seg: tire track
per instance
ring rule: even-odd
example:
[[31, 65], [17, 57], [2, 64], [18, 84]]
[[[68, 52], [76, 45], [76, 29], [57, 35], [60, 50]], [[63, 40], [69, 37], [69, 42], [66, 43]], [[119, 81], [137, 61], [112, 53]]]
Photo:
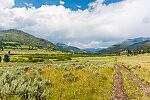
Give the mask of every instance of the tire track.
[[132, 73], [124, 66], [122, 66], [122, 69], [128, 73], [127, 77], [131, 79], [137, 83], [135, 84], [138, 84], [141, 89], [142, 91], [143, 89], [143, 93], [144, 92], [146, 96], [150, 98], [150, 86], [145, 84], [145, 83], [140, 80], [141, 79], [137, 77]]
[[128, 98], [126, 94], [125, 93], [124, 88], [122, 75], [120, 71], [120, 67], [116, 67], [116, 73], [114, 77], [114, 84], [112, 94], [112, 98], [110, 99], [115, 100], [128, 100]]

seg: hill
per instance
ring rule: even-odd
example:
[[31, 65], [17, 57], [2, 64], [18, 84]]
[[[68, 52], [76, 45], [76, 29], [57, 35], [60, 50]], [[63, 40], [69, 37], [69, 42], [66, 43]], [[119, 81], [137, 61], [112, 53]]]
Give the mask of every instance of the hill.
[[87, 53], [85, 51], [79, 48], [73, 46], [69, 46], [63, 43], [57, 43], [56, 45], [56, 49], [60, 50], [61, 51], [69, 52], [74, 53]]
[[82, 50], [86, 51], [88, 53], [92, 53], [90, 54], [97, 53], [99, 51], [105, 49], [103, 48], [86, 48]]
[[9, 49], [13, 48], [30, 49], [48, 49], [53, 50], [55, 47], [55, 45], [49, 41], [48, 41], [44, 39], [38, 38], [27, 33], [19, 30], [11, 29], [10, 30], [6, 30], [0, 31], [0, 47], [7, 48], [11, 48]]
[[100, 50], [99, 53], [116, 53], [126, 50], [132, 50], [133, 51], [138, 50], [142, 50], [146, 52], [148, 51], [149, 53], [150, 45], [150, 38], [140, 37], [139, 38], [129, 39], [124, 41], [120, 43], [118, 43], [106, 49]]

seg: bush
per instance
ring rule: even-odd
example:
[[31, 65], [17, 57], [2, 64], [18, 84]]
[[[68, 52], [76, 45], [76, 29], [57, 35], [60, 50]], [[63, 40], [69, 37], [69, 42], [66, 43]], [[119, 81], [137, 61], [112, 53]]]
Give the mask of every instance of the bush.
[[83, 65], [78, 65], [74, 67], [76, 68], [74, 69], [82, 69], [86, 67]]
[[2, 57], [0, 55], [0, 63], [2, 61]]
[[9, 56], [6, 54], [5, 53], [3, 61], [5, 62], [9, 62], [10, 60]]
[[28, 60], [24, 58], [19, 57], [17, 58], [11, 58], [10, 61], [13, 62], [27, 62]]
[[45, 60], [41, 58], [35, 58], [30, 61], [31, 62], [43, 62]]
[[59, 59], [58, 57], [56, 61], [64, 61], [73, 60], [69, 57], [59, 57]]
[[34, 58], [30, 57], [28, 59], [29, 61], [33, 61], [31, 60]]
[[[8, 99], [6, 100], [11, 100], [11, 98], [16, 97], [17, 96], [18, 98], [18, 99], [16, 98], [14, 99], [21, 100], [19, 99], [23, 100], [47, 100], [47, 95], [48, 97], [49, 92], [47, 88], [50, 87], [52, 87], [52, 83], [48, 80], [43, 79], [41, 78], [37, 75], [34, 75], [37, 77], [32, 77], [32, 75], [30, 76], [26, 75], [26, 71], [23, 70], [25, 69], [16, 69], [8, 70], [8, 69], [3, 72], [3, 73], [0, 77], [1, 81], [0, 79], [0, 100], [5, 100], [6, 97]], [[20, 74], [17, 73], [19, 72]]]
[[28, 58], [29, 62], [43, 62], [45, 60], [42, 58], [36, 58], [30, 57]]
[[78, 78], [78, 77], [73, 74], [74, 73], [69, 72], [67, 74], [66, 72], [63, 76], [64, 79], [70, 82], [76, 82]]

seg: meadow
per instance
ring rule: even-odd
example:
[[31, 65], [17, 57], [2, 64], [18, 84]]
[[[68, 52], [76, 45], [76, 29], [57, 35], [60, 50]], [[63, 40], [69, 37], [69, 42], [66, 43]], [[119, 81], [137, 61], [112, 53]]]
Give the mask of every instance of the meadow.
[[[39, 51], [31, 51], [27, 53], [27, 51], [21, 52], [15, 51], [11, 51], [11, 53], [9, 56], [10, 61], [6, 62], [2, 61], [0, 64], [0, 100], [110, 100], [115, 98], [112, 98], [112, 93], [114, 85], [114, 80], [115, 80], [114, 76], [116, 73], [116, 67], [124, 66], [130, 70], [130, 72], [140, 79], [146, 85], [150, 86], [150, 55], [148, 54], [132, 56], [115, 56], [101, 55], [75, 54], [71, 54], [59, 52]], [[122, 68], [121, 70], [121, 74], [123, 78], [123, 84], [125, 93], [129, 100], [148, 100], [150, 99], [136, 82], [128, 77], [128, 73]], [[4, 51], [0, 53], [3, 58], [3, 54], [7, 53], [7, 51]]]

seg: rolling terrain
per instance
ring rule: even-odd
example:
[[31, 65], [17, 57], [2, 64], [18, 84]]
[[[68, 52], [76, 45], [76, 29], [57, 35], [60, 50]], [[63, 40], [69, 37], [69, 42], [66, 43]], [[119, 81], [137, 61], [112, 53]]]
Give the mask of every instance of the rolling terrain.
[[99, 53], [116, 53], [126, 50], [132, 50], [130, 51], [134, 50], [132, 51], [138, 50], [142, 50], [146, 52], [149, 52], [150, 48], [150, 38], [138, 37], [140, 38], [129, 39], [124, 41], [120, 43], [118, 43], [114, 45], [112, 45], [112, 46], [107, 48], [107, 49], [100, 50]]
[[[24, 32], [17, 30], [9, 30], [5, 31], [0, 32], [1, 45], [2, 49], [0, 51], [0, 100], [77, 100], [75, 99], [82, 100], [150, 100], [150, 76], [150, 54], [142, 54], [138, 55], [122, 56], [98, 54], [85, 54], [85, 51], [78, 48], [61, 43], [54, 44], [48, 41], [43, 39], [37, 38]], [[137, 38], [135, 39], [129, 39], [121, 43], [116, 44], [110, 48], [104, 49], [104, 51], [109, 49], [115, 52], [128, 49], [132, 50], [141, 48], [143, 49], [148, 48], [150, 38]], [[95, 52], [95, 49], [90, 49], [90, 52]], [[63, 50], [65, 52], [59, 52]], [[81, 54], [75, 54], [79, 52]]]
[[97, 53], [99, 51], [105, 49], [103, 48], [86, 48], [82, 50], [86, 51], [88, 53], [92, 53], [90, 54]]
[[59, 43], [55, 44], [47, 40], [40, 38], [38, 38], [25, 32], [19, 30], [11, 29], [9, 30], [0, 31], [0, 47], [4, 49], [21, 49], [30, 50], [43, 49], [56, 51], [60, 50], [59, 51], [67, 52], [76, 53], [86, 53], [85, 51], [79, 48], [71, 46], [65, 45], [67, 44]]
[[27, 33], [19, 30], [9, 29], [11, 30], [0, 31], [0, 46], [4, 48], [11, 48], [9, 49], [13, 48], [30, 49], [48, 49], [53, 50], [55, 47], [55, 45], [49, 41], [39, 38], [38, 38]]
[[73, 46], [69, 46], [63, 43], [57, 43], [56, 46], [57, 49], [61, 51], [69, 52], [74, 53], [86, 53], [86, 51], [79, 48]]

